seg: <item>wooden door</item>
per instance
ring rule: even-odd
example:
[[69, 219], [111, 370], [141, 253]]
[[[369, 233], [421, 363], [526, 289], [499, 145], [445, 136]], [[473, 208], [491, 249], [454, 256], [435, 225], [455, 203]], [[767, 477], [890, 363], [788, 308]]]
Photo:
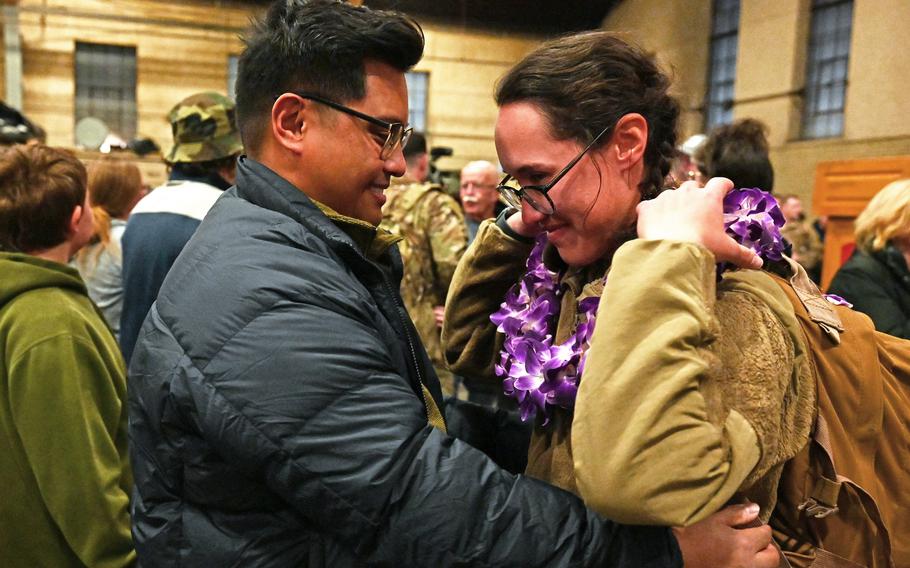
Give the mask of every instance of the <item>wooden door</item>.
[[886, 185], [899, 179], [910, 178], [910, 155], [897, 157], [873, 158], [821, 162], [817, 165], [813, 197], [813, 211], [820, 216], [828, 216], [823, 261], [822, 288], [826, 289], [837, 270], [849, 256], [854, 242], [853, 224], [857, 215], [861, 213], [871, 198]]

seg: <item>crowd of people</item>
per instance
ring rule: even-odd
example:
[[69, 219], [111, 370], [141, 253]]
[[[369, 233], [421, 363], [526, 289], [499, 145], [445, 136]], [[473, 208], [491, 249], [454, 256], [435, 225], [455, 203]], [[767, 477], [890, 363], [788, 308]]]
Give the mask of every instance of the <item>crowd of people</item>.
[[0, 150], [0, 435], [6, 456], [0, 463], [0, 563], [4, 566], [383, 566], [838, 567], [898, 568], [910, 562], [910, 343], [910, 180], [895, 181], [876, 195], [856, 221], [856, 251], [823, 294], [819, 289], [822, 237], [807, 223], [799, 195], [772, 197], [774, 177], [765, 125], [748, 118], [678, 143], [678, 106], [668, 77], [651, 55], [610, 32], [578, 33], [542, 43], [497, 82], [496, 163], [475, 160], [462, 167], [457, 197], [431, 181], [426, 136], [409, 128], [405, 74], [424, 54], [424, 33], [412, 17], [331, 0], [279, 0], [247, 32], [233, 99], [207, 91], [179, 101], [168, 115], [173, 134], [166, 184], [148, 191], [137, 166], [124, 157], [107, 156], [85, 166], [69, 151], [33, 142]]

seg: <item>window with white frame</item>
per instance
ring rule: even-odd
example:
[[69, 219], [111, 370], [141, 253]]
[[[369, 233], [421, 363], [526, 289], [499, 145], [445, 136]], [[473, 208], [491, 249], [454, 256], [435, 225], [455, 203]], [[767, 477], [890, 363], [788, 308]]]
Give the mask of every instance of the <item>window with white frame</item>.
[[835, 137], [843, 135], [844, 114], [852, 24], [853, 0], [813, 0], [806, 72], [804, 108], [802, 126], [802, 137], [808, 139]]
[[715, 0], [713, 8], [712, 31], [710, 45], [710, 57], [708, 87], [705, 104], [705, 118], [704, 125], [705, 131], [709, 131], [716, 126], [732, 122], [738, 40], [738, 35], [740, 12], [740, 0]]
[[86, 117], [94, 117], [103, 121], [113, 133], [128, 141], [135, 136], [137, 117], [136, 96], [137, 68], [135, 47], [77, 42], [75, 52], [75, 122]]
[[428, 89], [429, 73], [420, 71], [412, 71], [406, 73], [406, 79], [408, 91], [409, 105], [409, 123], [415, 130], [425, 134], [427, 123]]

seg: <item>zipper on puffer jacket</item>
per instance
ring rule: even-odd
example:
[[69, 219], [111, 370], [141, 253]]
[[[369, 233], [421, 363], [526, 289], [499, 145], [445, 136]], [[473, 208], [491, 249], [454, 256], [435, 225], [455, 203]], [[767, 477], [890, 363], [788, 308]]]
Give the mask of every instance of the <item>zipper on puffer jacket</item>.
[[416, 350], [414, 346], [407, 320], [402, 313], [403, 307], [396, 300], [397, 296], [383, 273], [382, 278], [383, 282], [390, 294], [393, 301], [409, 347], [411, 356], [411, 360], [414, 366], [420, 388], [420, 393], [423, 400], [425, 409], [429, 418], [429, 404], [426, 398], [426, 391], [416, 354]]
[[[423, 380], [413, 341], [407, 321], [402, 312], [403, 306], [396, 300], [400, 297], [395, 292], [383, 270], [370, 267], [378, 270], [381, 279], [392, 300], [410, 350], [411, 359], [418, 381], [418, 387], [424, 406], [429, 421], [430, 407], [427, 398], [427, 388]], [[361, 260], [369, 264], [371, 264], [356, 247], [349, 243], [341, 240], [333, 239], [335, 241], [349, 249]]]

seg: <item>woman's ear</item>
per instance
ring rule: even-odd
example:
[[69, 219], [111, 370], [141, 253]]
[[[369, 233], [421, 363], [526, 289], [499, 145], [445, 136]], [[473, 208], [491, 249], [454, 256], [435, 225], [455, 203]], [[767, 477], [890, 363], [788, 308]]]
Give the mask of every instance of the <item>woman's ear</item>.
[[646, 119], [638, 113], [630, 113], [621, 117], [614, 128], [613, 139], [615, 151], [615, 157], [621, 169], [631, 168], [642, 160], [648, 140], [648, 125]]
[[274, 140], [287, 149], [298, 154], [302, 148], [303, 141], [308, 128], [308, 122], [315, 111], [314, 106], [311, 102], [290, 93], [286, 93], [277, 99], [272, 107], [271, 120], [271, 126]]

